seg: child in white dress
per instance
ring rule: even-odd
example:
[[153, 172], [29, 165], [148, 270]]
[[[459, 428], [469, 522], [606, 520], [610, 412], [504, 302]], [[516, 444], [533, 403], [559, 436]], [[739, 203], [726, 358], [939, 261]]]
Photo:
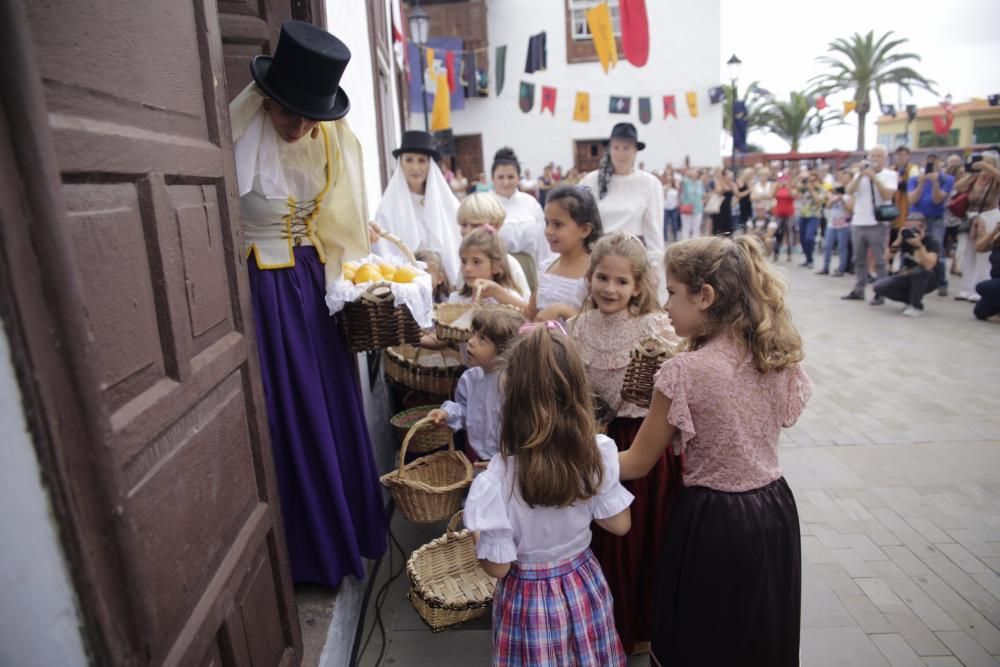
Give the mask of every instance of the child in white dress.
[[521, 297], [511, 276], [505, 246], [494, 228], [488, 224], [464, 237], [460, 247], [460, 255], [464, 284], [449, 296], [449, 303], [474, 303], [478, 297], [481, 303], [495, 304], [500, 303], [513, 306], [523, 311], [527, 308], [527, 302]]
[[604, 575], [589, 548], [591, 521], [618, 535], [629, 531], [631, 496], [618, 481], [617, 447], [610, 439], [596, 434], [587, 374], [574, 347], [556, 322], [537, 323], [509, 349], [504, 373], [500, 452], [474, 481], [465, 506], [465, 524], [475, 534], [477, 555], [485, 571], [498, 579], [493, 605], [493, 665], [592, 665], [625, 667], [625, 656], [614, 625], [611, 596]]
[[431, 411], [428, 416], [438, 423], [445, 421], [452, 431], [466, 430], [466, 453], [472, 462], [490, 460], [499, 450], [501, 398], [500, 377], [498, 358], [517, 335], [519, 329], [525, 320], [520, 313], [512, 309], [492, 309], [477, 312], [472, 321], [472, 337], [468, 340], [467, 351], [469, 368], [460, 377], [455, 393], [455, 399], [444, 402], [440, 408]]
[[[473, 193], [463, 200], [457, 211], [457, 220], [462, 240], [474, 231], [486, 225], [492, 226], [499, 234], [504, 224], [506, 213], [504, 207], [496, 196], [489, 192]], [[532, 291], [525, 273], [520, 263], [508, 252], [507, 260], [512, 279], [518, 291], [522, 297], [529, 297]]]
[[533, 294], [527, 313], [528, 317], [537, 321], [570, 319], [579, 311], [588, 293], [586, 278], [590, 265], [590, 254], [593, 244], [601, 237], [602, 229], [600, 214], [596, 201], [588, 189], [573, 185], [563, 184], [550, 191], [544, 211], [546, 220], [545, 234], [548, 244], [555, 257], [543, 265], [543, 269], [539, 276], [537, 291]]

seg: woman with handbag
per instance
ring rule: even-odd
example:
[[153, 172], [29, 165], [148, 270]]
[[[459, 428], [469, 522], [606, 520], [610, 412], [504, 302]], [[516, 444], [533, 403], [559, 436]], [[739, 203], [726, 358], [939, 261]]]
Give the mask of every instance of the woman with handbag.
[[698, 170], [694, 168], [689, 168], [685, 170], [681, 188], [681, 202], [680, 206], [681, 224], [681, 230], [680, 241], [697, 237], [699, 232], [699, 222], [703, 214], [704, 190], [703, 184], [699, 177]]
[[[956, 300], [965, 300], [975, 303], [981, 299], [975, 288], [978, 283], [988, 279], [990, 270], [987, 252], [977, 252], [976, 245], [983, 238], [991, 234], [1000, 221], [1000, 157], [994, 150], [983, 154], [981, 160], [971, 162], [966, 168], [972, 170], [955, 185], [958, 200], [963, 193], [967, 195], [968, 216], [972, 221], [964, 252], [963, 263], [963, 280]], [[954, 199], [951, 206], [956, 206]]]

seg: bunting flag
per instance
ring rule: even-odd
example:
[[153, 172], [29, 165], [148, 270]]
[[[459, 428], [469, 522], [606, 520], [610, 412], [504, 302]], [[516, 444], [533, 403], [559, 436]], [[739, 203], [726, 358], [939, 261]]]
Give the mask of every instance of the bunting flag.
[[430, 123], [430, 132], [436, 132], [446, 130], [451, 127], [450, 121], [451, 97], [448, 85], [448, 79], [447, 74], [442, 73], [436, 76], [436, 83], [435, 94]]
[[609, 113], [614, 114], [630, 114], [631, 97], [610, 96]]
[[639, 107], [639, 119], [642, 124], [648, 124], [652, 121], [651, 106], [651, 101], [649, 97], [638, 97]]
[[592, 36], [593, 44], [605, 73], [609, 72], [609, 68], [617, 64], [618, 59], [617, 48], [614, 36], [609, 8], [606, 2], [602, 3], [586, 11], [587, 23]]
[[575, 102], [573, 120], [577, 122], [590, 122], [590, 97], [588, 92], [577, 92]]
[[697, 93], [693, 91], [686, 92], [686, 100], [690, 116], [694, 118], [698, 116], [698, 104]]
[[987, 96], [989, 106], [996, 106], [1000, 105], [1000, 94], [992, 94]]
[[665, 119], [670, 116], [677, 117], [675, 102], [675, 95], [665, 95], [663, 98], [663, 118]]
[[851, 112], [856, 110], [857, 106], [857, 102], [853, 100], [845, 101], [843, 103], [844, 114], [845, 116]]
[[896, 110], [895, 105], [889, 104], [881, 104], [881, 111], [883, 115], [888, 115], [894, 117], [896, 116]]
[[554, 117], [555, 112], [557, 93], [556, 87], [542, 86], [541, 91], [542, 99], [540, 113], [543, 113], [548, 108]]
[[911, 104], [906, 105], [906, 110], [908, 122], [912, 122], [916, 119], [918, 111], [917, 105]]
[[937, 116], [933, 118], [933, 124], [935, 133], [940, 136], [946, 136], [950, 131], [952, 127], [954, 119], [954, 108], [951, 102], [950, 94], [941, 105], [945, 112], [944, 117]]
[[619, 0], [619, 10], [622, 38], [623, 55], [634, 67], [643, 67], [648, 61], [650, 36], [645, 0]]
[[451, 51], [447, 51], [445, 57], [445, 66], [449, 91], [452, 92], [456, 89], [455, 64], [455, 52]]
[[820, 95], [816, 97], [815, 104], [815, 108], [819, 110], [823, 110], [828, 106], [826, 99], [824, 95]]
[[534, 93], [535, 87], [533, 83], [523, 82], [520, 83], [519, 98], [519, 105], [521, 110], [525, 113], [530, 112], [533, 107], [534, 101]]
[[711, 104], [718, 104], [722, 102], [725, 98], [725, 94], [723, 86], [717, 86], [709, 89], [709, 99]]
[[733, 135], [734, 147], [736, 151], [742, 152], [746, 152], [747, 146], [748, 120], [747, 122], [746, 106], [744, 101], [737, 99], [734, 103], [734, 116]]
[[499, 97], [502, 91], [504, 85], [506, 54], [507, 48], [505, 44], [496, 48], [496, 62], [495, 66], [496, 88], [496, 95]]
[[547, 69], [546, 34], [544, 31], [529, 38], [525, 69], [525, 73], [529, 74]]

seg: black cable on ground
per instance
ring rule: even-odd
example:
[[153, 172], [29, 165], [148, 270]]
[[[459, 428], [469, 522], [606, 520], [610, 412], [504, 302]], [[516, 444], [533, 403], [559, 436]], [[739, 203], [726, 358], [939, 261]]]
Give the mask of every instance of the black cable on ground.
[[[384, 554], [377, 559], [373, 568], [363, 596], [351, 652], [348, 664], [351, 667], [356, 667], [360, 658], [359, 649], [361, 644], [365, 617], [372, 590], [376, 579], [380, 570], [382, 562], [384, 558]], [[395, 505], [394, 501], [391, 497], [386, 507], [387, 523], [388, 528], [395, 510]], [[391, 555], [391, 543], [389, 546]]]
[[[390, 576], [376, 595], [375, 610], [375, 620], [359, 654], [359, 660], [366, 652], [375, 628], [376, 623], [380, 630], [381, 646], [375, 665], [380, 665], [387, 649], [388, 639], [381, 613], [391, 586], [395, 580], [401, 576], [405, 568], [405, 553], [390, 528], [389, 535], [392, 542], [389, 546], [389, 568]], [[392, 562], [392, 548], [394, 544], [400, 552], [401, 559], [399, 570], [393, 573]]]

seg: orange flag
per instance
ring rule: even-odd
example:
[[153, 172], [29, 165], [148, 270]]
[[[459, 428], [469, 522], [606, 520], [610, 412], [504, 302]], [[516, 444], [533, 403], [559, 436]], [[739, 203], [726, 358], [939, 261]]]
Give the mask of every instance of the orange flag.
[[690, 116], [693, 118], [698, 116], [698, 105], [697, 92], [691, 91], [686, 93], [686, 100], [689, 111]]
[[609, 8], [606, 1], [586, 11], [587, 23], [592, 36], [593, 43], [605, 73], [609, 71], [610, 67], [615, 65], [618, 60], [617, 48], [614, 36]]
[[447, 74], [442, 73], [435, 75], [436, 86], [430, 125], [431, 132], [435, 132], [445, 130], [450, 128], [450, 92]]

